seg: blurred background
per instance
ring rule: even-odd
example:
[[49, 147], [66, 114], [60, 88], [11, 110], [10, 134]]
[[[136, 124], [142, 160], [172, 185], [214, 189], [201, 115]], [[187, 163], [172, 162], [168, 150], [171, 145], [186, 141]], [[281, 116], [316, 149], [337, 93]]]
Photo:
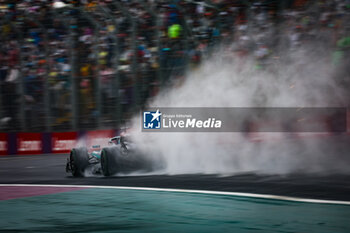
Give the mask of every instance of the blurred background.
[[[350, 0], [344, 0], [259, 0], [113, 0], [78, 0], [74, 1], [24, 0], [16, 0], [10, 1], [0, 0], [0, 131], [5, 132], [32, 131], [30, 132], [106, 129], [123, 127], [133, 115], [162, 90], [170, 86], [181, 85], [187, 73], [197, 69], [201, 62], [217, 51], [224, 53], [224, 58], [228, 60], [234, 56], [243, 58], [249, 56], [255, 57], [256, 65], [251, 69], [266, 70], [279, 58], [281, 52], [292, 51], [299, 47], [319, 42], [327, 45], [328, 60], [338, 71], [333, 77], [340, 86], [349, 87], [350, 61]], [[219, 46], [224, 46], [226, 50], [219, 50]]]

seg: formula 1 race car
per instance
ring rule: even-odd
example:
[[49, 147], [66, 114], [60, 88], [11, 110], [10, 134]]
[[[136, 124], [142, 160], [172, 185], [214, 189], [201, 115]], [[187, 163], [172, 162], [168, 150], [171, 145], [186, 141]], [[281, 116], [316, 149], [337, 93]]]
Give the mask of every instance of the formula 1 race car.
[[92, 146], [90, 152], [86, 147], [74, 148], [72, 149], [66, 163], [66, 172], [71, 173], [75, 177], [84, 176], [86, 171], [89, 170], [93, 174], [103, 174], [105, 177], [119, 173], [127, 173], [136, 171], [147, 172], [153, 171], [157, 166], [156, 162], [138, 151], [133, 143], [124, 136], [117, 136], [109, 139], [109, 146], [101, 149], [99, 145]]

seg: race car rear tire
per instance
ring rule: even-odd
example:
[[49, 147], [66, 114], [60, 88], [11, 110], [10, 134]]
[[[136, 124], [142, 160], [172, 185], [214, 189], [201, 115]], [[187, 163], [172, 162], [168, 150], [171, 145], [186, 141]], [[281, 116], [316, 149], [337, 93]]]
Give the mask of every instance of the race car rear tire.
[[101, 166], [102, 172], [104, 176], [110, 176], [118, 172], [117, 165], [117, 158], [120, 152], [118, 147], [108, 147], [107, 148], [103, 148], [101, 152]]
[[75, 148], [71, 150], [70, 155], [70, 162], [71, 166], [72, 174], [74, 177], [79, 177], [84, 176], [84, 172], [87, 167], [88, 167], [89, 163], [89, 157], [87, 148], [80, 147], [82, 148]]
[[101, 169], [104, 176], [109, 176], [117, 174], [122, 174], [120, 173], [127, 174], [133, 172], [149, 172], [159, 167], [160, 161], [157, 162], [157, 163], [146, 156], [144, 156], [136, 151], [126, 150], [122, 147], [114, 146], [116, 147], [111, 147], [103, 148], [101, 152]]

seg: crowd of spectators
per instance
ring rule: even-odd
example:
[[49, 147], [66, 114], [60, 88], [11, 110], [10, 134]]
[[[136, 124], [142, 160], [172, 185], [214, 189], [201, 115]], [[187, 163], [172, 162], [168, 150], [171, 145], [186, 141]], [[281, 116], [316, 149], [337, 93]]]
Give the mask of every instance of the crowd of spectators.
[[12, 18], [12, 8], [10, 7], [4, 9], [1, 5], [0, 12], [0, 25], [1, 29], [0, 34], [1, 41], [0, 46], [0, 115], [0, 127], [6, 125], [17, 130], [16, 126], [18, 122], [18, 108], [15, 106], [18, 106], [18, 96], [17, 85], [16, 85], [19, 80], [20, 56], [20, 45], [19, 38], [18, 34], [13, 25]]
[[[26, 126], [38, 129], [43, 126], [44, 118], [50, 115], [49, 124], [53, 127], [69, 128], [72, 117], [72, 107], [77, 109], [79, 127], [111, 127], [130, 117], [132, 112], [158, 93], [161, 87], [170, 83], [181, 83], [187, 71], [195, 68], [221, 44], [225, 46], [225, 56], [256, 57], [256, 69], [263, 69], [276, 59], [283, 48], [283, 52], [292, 51], [303, 45], [322, 41], [329, 44], [331, 61], [336, 66], [344, 66], [349, 56], [350, 40], [350, 2], [346, 0], [324, 1], [293, 0], [277, 1], [258, 0], [254, 1], [211, 0], [123, 0], [119, 1], [107, 0], [34, 0], [8, 1], [0, 0], [0, 23], [1, 29], [0, 62], [1, 106], [0, 116], [2, 125], [12, 122], [12, 127], [19, 124], [21, 113], [27, 118]], [[101, 124], [96, 122], [96, 118], [100, 120]], [[18, 106], [25, 108], [20, 110]]]
[[50, 96], [49, 95], [50, 103], [50, 111], [52, 116], [54, 116], [51, 122], [52, 126], [69, 125], [71, 115], [70, 110], [71, 106], [70, 102], [71, 82], [70, 78], [71, 72], [71, 38], [69, 32], [69, 28], [65, 25], [66, 21], [58, 19], [58, 17], [53, 19], [49, 26], [47, 24], [47, 52], [48, 62], [47, 66], [48, 70], [48, 85]]

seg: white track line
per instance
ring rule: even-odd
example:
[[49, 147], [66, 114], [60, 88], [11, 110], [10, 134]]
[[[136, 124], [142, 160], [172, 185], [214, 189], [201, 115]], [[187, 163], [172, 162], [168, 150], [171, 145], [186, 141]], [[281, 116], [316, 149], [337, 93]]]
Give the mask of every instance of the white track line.
[[197, 193], [203, 194], [222, 195], [244, 197], [257, 198], [278, 200], [298, 202], [314, 203], [323, 204], [333, 204], [346, 205], [350, 205], [350, 201], [344, 201], [328, 200], [316, 199], [302, 198], [286, 196], [265, 194], [260, 194], [237, 192], [216, 191], [202, 190], [179, 189], [165, 188], [158, 188], [140, 187], [118, 186], [106, 186], [84, 185], [64, 185], [42, 184], [44, 185], [38, 184], [0, 184], [0, 187], [10, 186], [13, 187], [59, 187], [82, 188], [89, 188], [110, 189], [133, 190], [155, 191], [170, 192]]

